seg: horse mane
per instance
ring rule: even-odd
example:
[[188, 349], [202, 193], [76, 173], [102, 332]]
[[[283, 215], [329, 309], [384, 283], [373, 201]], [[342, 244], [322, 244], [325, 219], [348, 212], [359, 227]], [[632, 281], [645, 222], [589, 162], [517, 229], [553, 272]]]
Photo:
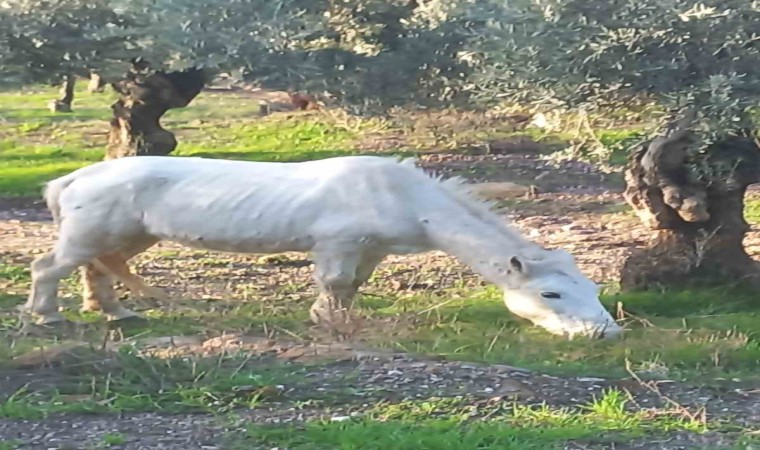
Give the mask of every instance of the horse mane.
[[415, 158], [406, 158], [399, 161], [400, 164], [410, 167], [437, 183], [452, 198], [474, 216], [486, 223], [499, 229], [510, 235], [514, 240], [526, 246], [535, 246], [536, 244], [528, 240], [507, 221], [495, 212], [497, 202], [492, 200], [486, 200], [477, 196], [469, 183], [463, 178], [459, 176], [453, 176], [445, 179], [442, 175], [430, 174], [424, 171], [421, 167], [417, 166]]

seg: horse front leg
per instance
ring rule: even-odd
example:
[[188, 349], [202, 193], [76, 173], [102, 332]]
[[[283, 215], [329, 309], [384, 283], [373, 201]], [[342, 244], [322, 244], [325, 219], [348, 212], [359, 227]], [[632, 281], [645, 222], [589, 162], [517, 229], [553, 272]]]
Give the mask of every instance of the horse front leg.
[[356, 320], [352, 318], [351, 313], [354, 299], [359, 287], [368, 280], [377, 264], [383, 259], [381, 255], [369, 254], [365, 251], [340, 249], [323, 249], [314, 254], [315, 264], [315, 280], [319, 289], [319, 296], [310, 309], [310, 319], [316, 324], [323, 325], [337, 335], [353, 334], [359, 328]]
[[331, 283], [327, 282], [320, 286], [320, 292], [317, 299], [312, 305], [310, 309], [310, 317], [313, 323], [325, 326], [330, 329], [336, 330], [343, 328], [351, 323], [350, 313], [355, 295], [356, 289], [348, 285]]

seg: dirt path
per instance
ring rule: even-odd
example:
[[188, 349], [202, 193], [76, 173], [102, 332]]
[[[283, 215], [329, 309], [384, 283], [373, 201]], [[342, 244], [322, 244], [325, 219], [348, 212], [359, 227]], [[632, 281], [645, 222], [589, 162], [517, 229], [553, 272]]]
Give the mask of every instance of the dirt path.
[[[245, 425], [300, 423], [310, 419], [339, 420], [349, 417], [361, 417], [378, 401], [424, 400], [432, 397], [455, 398], [466, 404], [473, 420], [511, 409], [514, 402], [521, 404], [576, 408], [602, 395], [605, 389], [613, 387], [631, 392], [631, 408], [638, 411], [668, 408], [668, 400], [629, 380], [607, 380], [596, 378], [558, 378], [504, 366], [439, 361], [394, 355], [355, 358], [312, 368], [301, 383], [280, 386], [283, 400], [267, 402], [253, 410], [239, 410], [231, 417], [208, 414], [187, 414], [171, 415], [154, 413], [115, 415], [56, 415], [44, 420], [0, 420], [0, 438], [21, 443], [24, 449], [54, 448], [77, 449], [102, 446], [109, 435], [119, 434], [124, 442], [116, 448], [131, 449], [220, 449], [241, 434]], [[741, 417], [741, 425], [751, 427], [760, 423], [760, 408], [756, 398], [736, 387], [717, 389], [691, 388], [673, 384], [661, 386], [662, 394], [692, 411], [709, 404], [709, 420], [719, 420], [735, 415]], [[730, 435], [679, 432], [657, 438], [658, 449], [714, 448], [730, 441]], [[642, 440], [638, 443], [613, 448], [654, 448], [652, 440]], [[610, 448], [594, 442], [575, 442], [571, 448]], [[303, 406], [299, 401], [321, 398], [314, 406]]]

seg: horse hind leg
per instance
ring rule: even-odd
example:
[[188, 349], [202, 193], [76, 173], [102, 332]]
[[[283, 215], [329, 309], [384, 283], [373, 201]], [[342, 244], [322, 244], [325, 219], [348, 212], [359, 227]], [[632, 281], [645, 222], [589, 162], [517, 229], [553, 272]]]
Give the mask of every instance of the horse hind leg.
[[120, 281], [134, 294], [146, 298], [153, 298], [161, 300], [171, 300], [170, 295], [163, 289], [146, 284], [142, 278], [132, 273], [127, 263], [127, 258], [120, 254], [110, 254], [97, 258], [94, 263], [100, 271], [111, 274]]
[[113, 280], [108, 271], [102, 270], [102, 266], [98, 264], [97, 259], [81, 268], [83, 291], [82, 295], [83, 301], [81, 311], [100, 311], [110, 321], [123, 320], [140, 317], [137, 313], [126, 308], [119, 302], [113, 284]]
[[60, 280], [68, 276], [78, 267], [82, 265], [85, 261], [77, 259], [68, 258], [64, 252], [55, 250], [36, 259], [31, 266], [31, 273], [32, 279], [31, 290], [27, 302], [19, 308], [22, 314], [29, 314], [36, 324], [52, 324], [66, 321], [65, 317], [59, 312], [59, 306], [57, 298]]
[[131, 272], [126, 262], [129, 258], [149, 247], [154, 243], [138, 247], [131, 252], [115, 252], [100, 256], [92, 261], [82, 269], [83, 298], [82, 311], [102, 311], [110, 321], [139, 317], [138, 314], [124, 307], [119, 301], [113, 287], [113, 278], [118, 279], [132, 292], [142, 296], [165, 300], [170, 297], [161, 289], [145, 284], [142, 279]]

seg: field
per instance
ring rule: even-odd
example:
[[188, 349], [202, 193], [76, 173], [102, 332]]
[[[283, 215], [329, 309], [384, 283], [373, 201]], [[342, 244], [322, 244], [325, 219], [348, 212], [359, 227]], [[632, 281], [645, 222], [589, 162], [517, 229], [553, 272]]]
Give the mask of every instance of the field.
[[[15, 311], [29, 290], [29, 262], [51, 245], [55, 230], [38, 197], [42, 182], [103, 158], [111, 95], [78, 92], [73, 114], [50, 114], [44, 106], [55, 92], [39, 86], [0, 95], [0, 448], [245, 449], [750, 449], [760, 425], [760, 305], [756, 294], [734, 286], [679, 292], [618, 293], [616, 282], [623, 260], [631, 249], [644, 244], [648, 235], [621, 199], [621, 176], [578, 161], [548, 162], [544, 156], [562, 146], [563, 136], [542, 136], [499, 118], [448, 111], [425, 114], [401, 114], [393, 120], [352, 117], [337, 111], [306, 113], [284, 111], [258, 117], [258, 95], [278, 96], [274, 93], [204, 91], [188, 108], [169, 112], [163, 122], [181, 141], [175, 155], [274, 161], [292, 161], [368, 153], [418, 155], [422, 166], [446, 175], [457, 174], [474, 181], [510, 181], [537, 185], [539, 197], [505, 199], [499, 206], [518, 229], [543, 245], [571, 250], [587, 274], [605, 286], [603, 302], [627, 326], [626, 337], [616, 341], [562, 340], [509, 315], [497, 291], [451, 257], [438, 253], [390, 258], [381, 265], [357, 300], [365, 324], [350, 341], [336, 342], [306, 322], [314, 292], [307, 255], [245, 256], [203, 252], [162, 243], [136, 259], [133, 267], [152, 284], [167, 288], [175, 298], [169, 302], [123, 297], [125, 303], [149, 317], [149, 322], [110, 327], [97, 315], [78, 313], [79, 281], [73, 276], [60, 291], [68, 315], [83, 324], [48, 335], [24, 330]], [[746, 214], [753, 227], [746, 242], [750, 254], [760, 257], [760, 196], [750, 191]], [[598, 133], [605, 143], [616, 144], [635, 137], [635, 129], [610, 129]]]

